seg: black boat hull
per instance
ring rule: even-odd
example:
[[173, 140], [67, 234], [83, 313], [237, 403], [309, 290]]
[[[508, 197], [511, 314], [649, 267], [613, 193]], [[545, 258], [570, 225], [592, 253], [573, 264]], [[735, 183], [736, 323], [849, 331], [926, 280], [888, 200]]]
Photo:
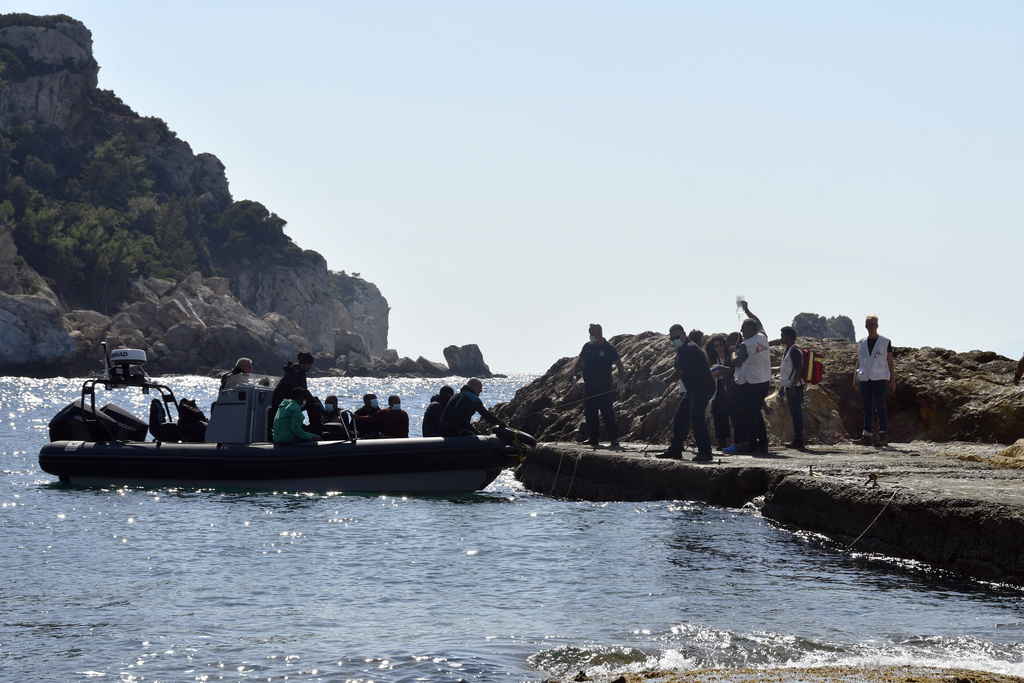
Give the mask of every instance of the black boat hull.
[[485, 488], [505, 469], [519, 463], [519, 452], [495, 436], [466, 436], [462, 437], [309, 442], [294, 445], [145, 442], [56, 441], [43, 446], [38, 457], [41, 468], [67, 484], [83, 486], [134, 486], [219, 488], [239, 488], [246, 489], [444, 496], [463, 495]]

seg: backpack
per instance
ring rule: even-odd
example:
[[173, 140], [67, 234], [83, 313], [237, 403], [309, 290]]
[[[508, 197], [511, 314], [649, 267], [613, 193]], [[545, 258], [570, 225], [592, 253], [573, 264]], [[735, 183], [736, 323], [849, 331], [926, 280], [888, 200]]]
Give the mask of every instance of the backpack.
[[823, 358], [822, 353], [797, 347], [801, 351], [803, 360], [802, 379], [808, 384], [819, 384], [823, 377]]

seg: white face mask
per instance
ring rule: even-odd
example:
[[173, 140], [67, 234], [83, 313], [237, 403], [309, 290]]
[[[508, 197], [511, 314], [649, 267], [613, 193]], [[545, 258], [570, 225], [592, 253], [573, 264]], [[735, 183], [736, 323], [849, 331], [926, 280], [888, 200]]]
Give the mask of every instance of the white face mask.
[[591, 334], [589, 337], [589, 339], [591, 343], [595, 343], [598, 341], [598, 337], [596, 336]]
[[370, 403], [371, 407], [378, 408], [379, 408], [379, 403], [377, 399], [371, 399]]

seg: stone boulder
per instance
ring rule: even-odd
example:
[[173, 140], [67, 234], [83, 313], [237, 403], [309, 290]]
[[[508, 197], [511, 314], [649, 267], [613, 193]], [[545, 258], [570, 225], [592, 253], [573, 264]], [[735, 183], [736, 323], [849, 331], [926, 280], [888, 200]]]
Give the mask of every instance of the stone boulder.
[[483, 358], [482, 353], [477, 344], [470, 344], [461, 347], [453, 345], [443, 348], [443, 354], [452, 375], [467, 377], [489, 378], [493, 376]]
[[796, 331], [798, 337], [806, 337], [816, 339], [823, 339], [836, 338], [851, 341], [856, 341], [856, 331], [852, 320], [846, 316], [826, 318], [820, 315], [804, 312], [793, 318], [792, 326]]
[[35, 375], [48, 368], [71, 361], [77, 350], [75, 341], [63, 327], [60, 309], [44, 296], [0, 294], [0, 372], [7, 374], [13, 368], [18, 368], [18, 372]]
[[[1016, 362], [991, 352], [973, 351], [959, 354], [943, 349], [897, 347], [895, 351], [897, 390], [888, 398], [889, 440], [898, 442], [915, 440], [942, 441], [955, 440], [1012, 443], [1024, 436], [1024, 406], [1020, 389], [1011, 384]], [[625, 390], [616, 396], [615, 408], [620, 440], [664, 444], [671, 438], [673, 413], [680, 400], [675, 387], [651, 380], [651, 376], [672, 368], [674, 354], [666, 334], [646, 332], [636, 335], [619, 335], [611, 339], [622, 357], [629, 380]], [[856, 343], [835, 339], [818, 340], [799, 338], [800, 345], [824, 354], [824, 377], [821, 384], [807, 388], [805, 400], [805, 439], [811, 443], [830, 444], [855, 438], [861, 434], [862, 418], [860, 392], [852, 383], [857, 360]], [[562, 358], [533, 383], [519, 390], [511, 402], [497, 406], [493, 412], [504, 421], [547, 441], [584, 441], [582, 380], [573, 381], [572, 372], [575, 358]], [[783, 400], [773, 393], [766, 403], [772, 410], [766, 419], [770, 442], [777, 445], [791, 439], [791, 420]], [[771, 348], [776, 373], [783, 349], [777, 341]]]

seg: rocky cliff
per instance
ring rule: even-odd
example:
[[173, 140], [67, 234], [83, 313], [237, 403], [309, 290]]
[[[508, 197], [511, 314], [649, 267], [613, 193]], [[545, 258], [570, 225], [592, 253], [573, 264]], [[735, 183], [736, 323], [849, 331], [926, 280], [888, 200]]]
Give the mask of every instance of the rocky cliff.
[[[147, 349], [153, 372], [201, 372], [205, 368], [228, 368], [239, 355], [250, 355], [271, 374], [300, 350], [314, 352], [320, 366], [340, 372], [375, 372], [387, 343], [389, 306], [377, 287], [354, 276], [331, 272], [319, 253], [299, 249], [280, 231], [285, 223], [256, 203], [232, 201], [223, 164], [213, 154], [196, 154], [158, 119], [139, 116], [112, 93], [97, 89], [98, 65], [93, 57], [91, 32], [79, 22], [63, 15], [47, 17], [8, 14], [0, 16], [0, 166], [0, 372], [15, 374], [71, 374], [95, 369], [101, 355], [99, 343], [109, 332], [110, 341]], [[73, 233], [98, 253], [63, 253], [61, 231]], [[336, 298], [324, 283], [341, 281], [344, 297]], [[241, 240], [252, 249], [232, 249]]]
[[[897, 389], [888, 399], [889, 441], [929, 440], [934, 441], [952, 440], [1012, 443], [1024, 436], [1024, 401], [1019, 388], [1010, 383], [1017, 362], [990, 352], [955, 353], [942, 348], [894, 348]], [[666, 335], [647, 331], [638, 335], [620, 335], [609, 340], [618, 348], [627, 370], [626, 389], [618, 395], [615, 406], [620, 440], [663, 444], [671, 440], [672, 416], [680, 398], [675, 387], [650, 379], [673, 366], [674, 352]], [[862, 417], [859, 390], [852, 385], [857, 359], [856, 343], [838, 339], [819, 340], [802, 337], [797, 342], [805, 348], [820, 351], [824, 357], [825, 376], [821, 384], [805, 389], [805, 441], [829, 445], [861, 434]], [[493, 412], [510, 424], [547, 441], [584, 441], [582, 380], [572, 380], [573, 358], [562, 358], [541, 377], [519, 391], [511, 402], [497, 406]], [[792, 439], [791, 421], [784, 401], [774, 393], [766, 402], [771, 411], [766, 417], [770, 441], [776, 445]], [[772, 343], [773, 364], [777, 372], [783, 349], [778, 339]], [[714, 439], [713, 420], [708, 420]]]

